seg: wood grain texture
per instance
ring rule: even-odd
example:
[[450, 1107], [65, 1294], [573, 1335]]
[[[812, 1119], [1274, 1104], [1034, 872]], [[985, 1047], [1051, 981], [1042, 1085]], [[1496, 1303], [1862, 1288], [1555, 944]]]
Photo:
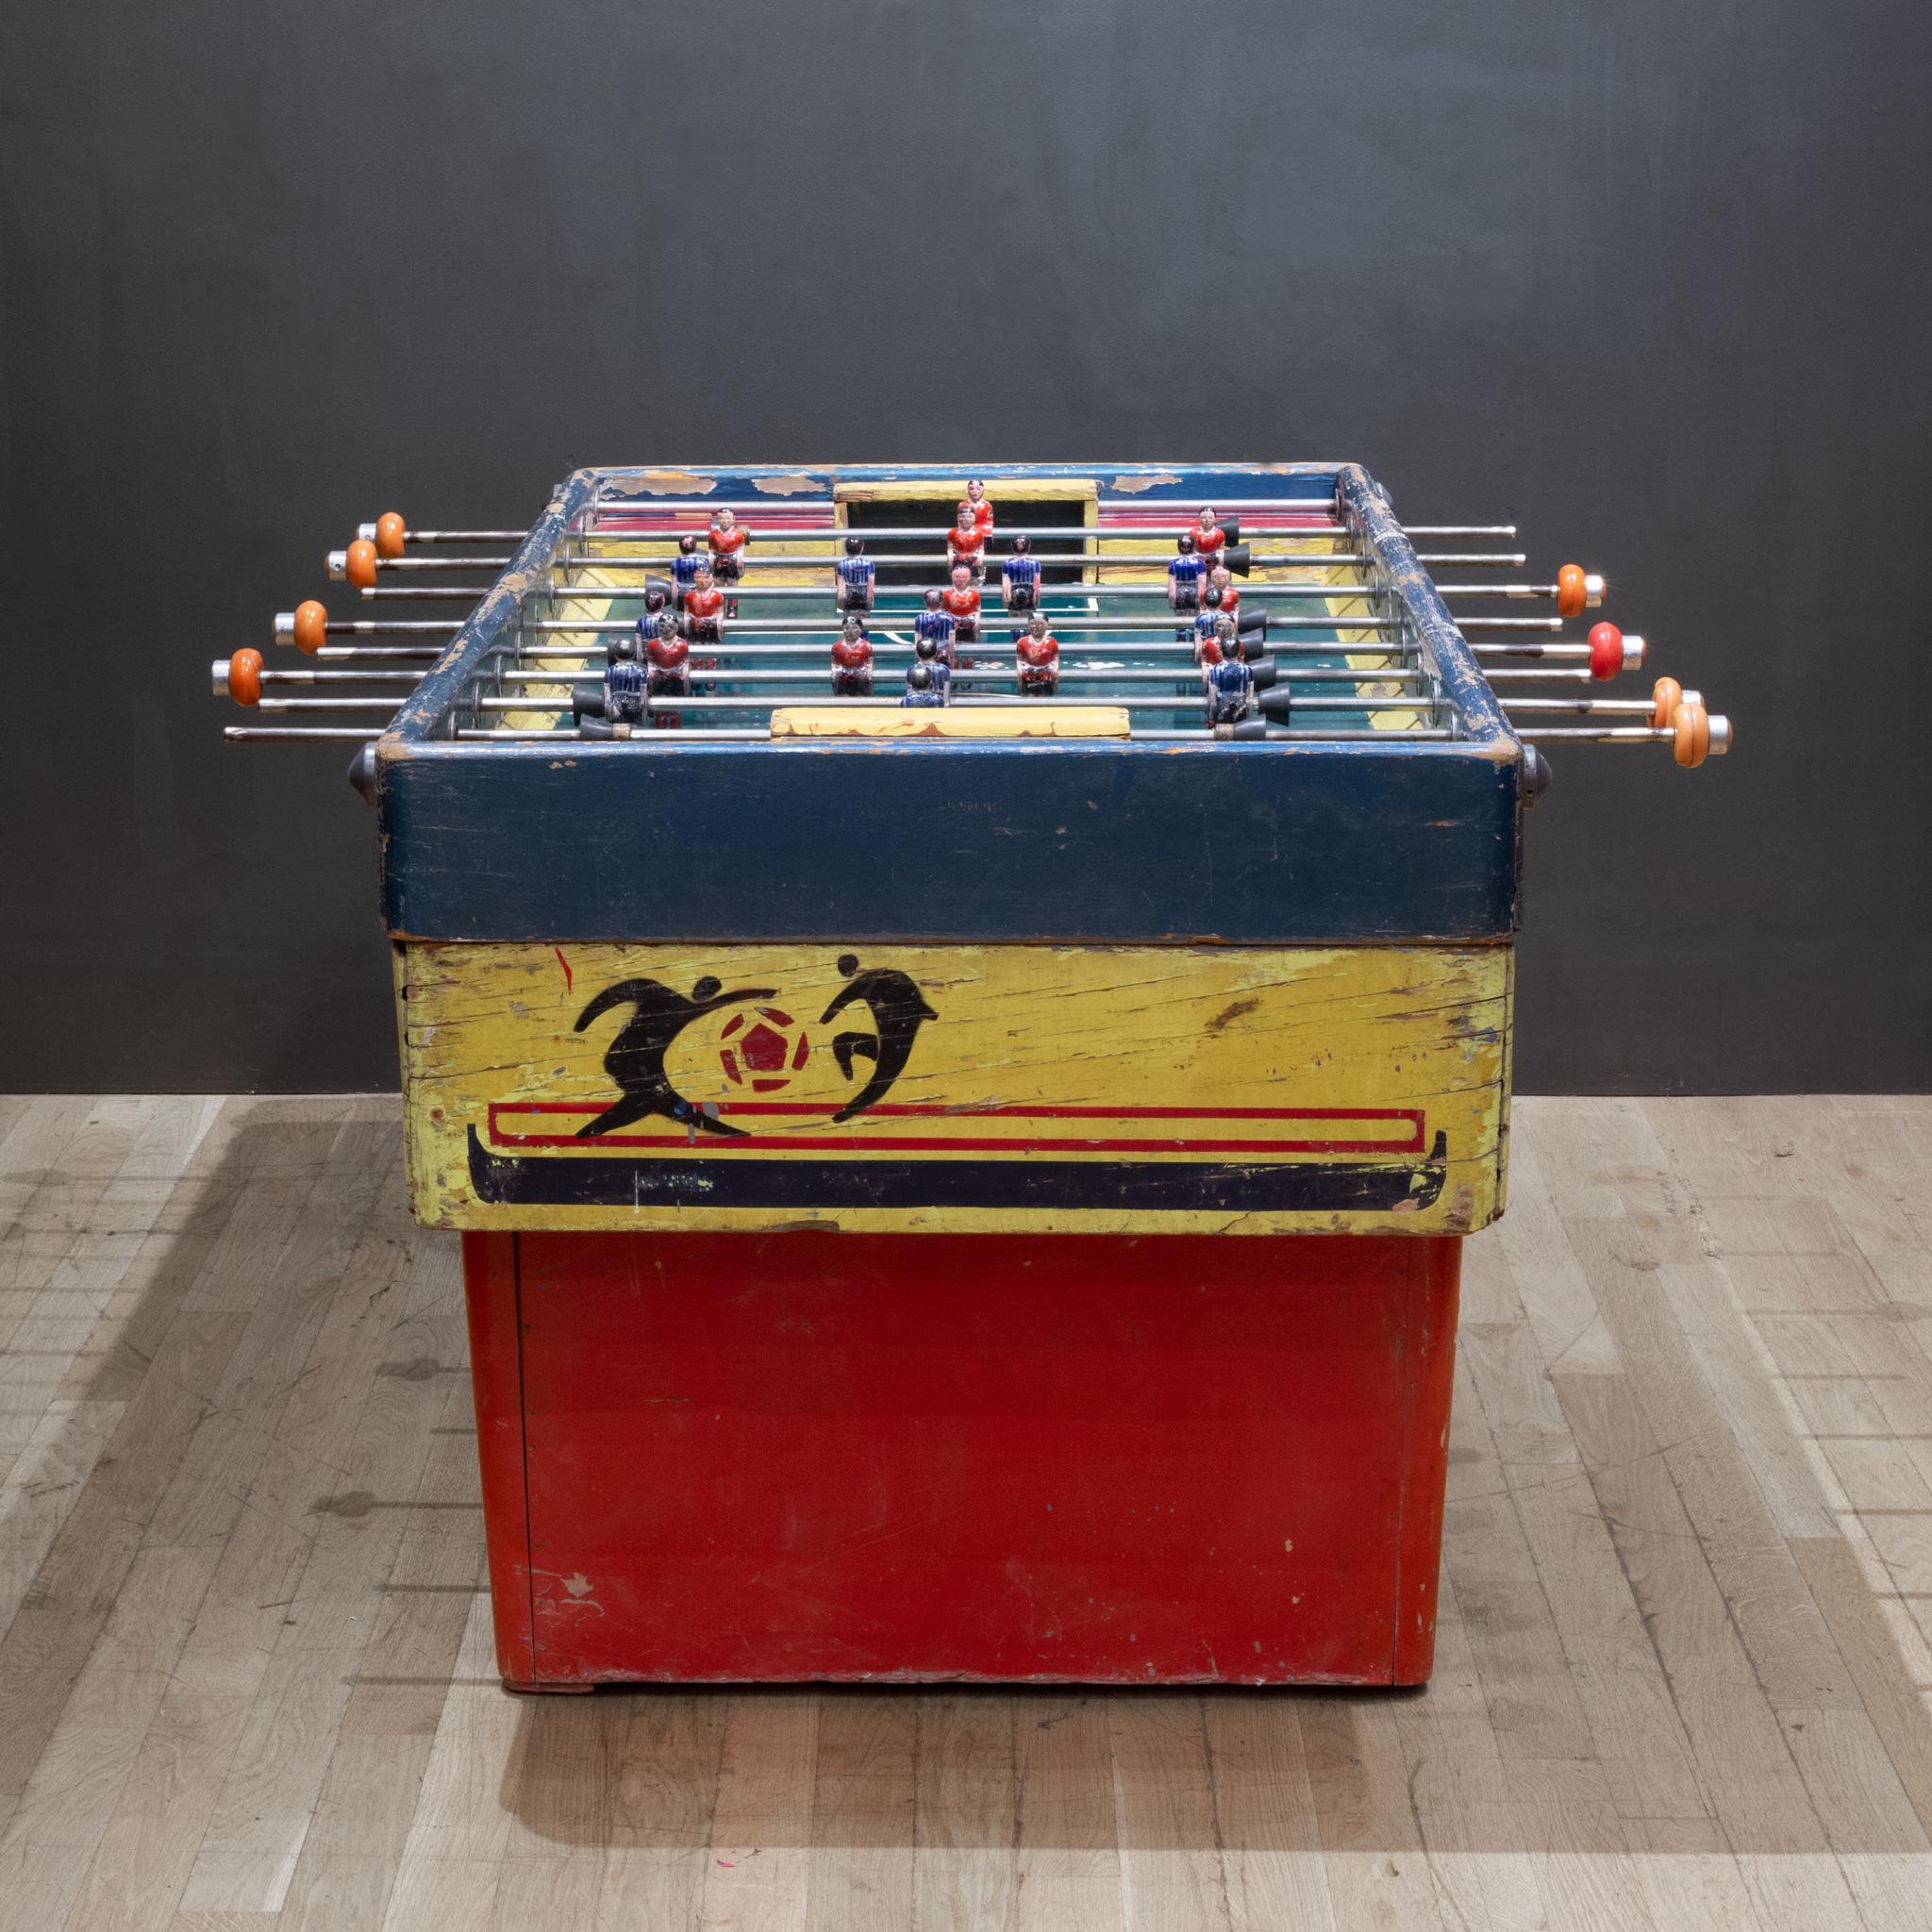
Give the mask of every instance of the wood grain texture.
[[[396, 949], [411, 1201], [425, 1225], [459, 1228], [761, 1230], [802, 1224], [875, 1232], [1463, 1234], [1492, 1219], [1501, 1183], [1512, 951], [1507, 947], [1270, 950], [1199, 948], [413, 945]], [[912, 1016], [895, 1064], [890, 1002]]]
[[456, 1244], [412, 1226], [396, 1178], [401, 1126], [393, 1101], [31, 1101], [0, 1107], [0, 1227], [9, 1471], [0, 1481], [0, 1928], [70, 1932], [478, 1932], [489, 1926], [1172, 1927], [1174, 1932], [1606, 1926], [1642, 1932], [1902, 1932], [1932, 1923], [1932, 1618], [1925, 1574], [1932, 1499], [1930, 1102], [1833, 1100], [1518, 1102], [1512, 1214], [1471, 1244], [1434, 1684], [1420, 1695], [961, 1690], [647, 1691], [551, 1701], [506, 1695], [491, 1646]]

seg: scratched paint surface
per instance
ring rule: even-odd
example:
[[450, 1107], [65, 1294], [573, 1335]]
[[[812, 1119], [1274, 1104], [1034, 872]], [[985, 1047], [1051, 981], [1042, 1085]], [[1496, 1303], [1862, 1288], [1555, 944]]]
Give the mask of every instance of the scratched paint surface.
[[440, 1227], [765, 1229], [803, 1225], [880, 1231], [1470, 1233], [1501, 1211], [1513, 958], [1507, 946], [1239, 949], [826, 944], [403, 944], [395, 948], [412, 1206], [420, 1221]]

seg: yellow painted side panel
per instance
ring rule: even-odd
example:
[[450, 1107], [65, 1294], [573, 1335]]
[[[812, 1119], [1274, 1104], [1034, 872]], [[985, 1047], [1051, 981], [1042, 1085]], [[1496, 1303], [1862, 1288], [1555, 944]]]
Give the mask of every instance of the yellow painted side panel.
[[804, 1225], [924, 1231], [1467, 1233], [1500, 1211], [1513, 956], [1507, 947], [1257, 949], [1166, 947], [409, 944], [396, 947], [411, 1204], [425, 1225], [476, 1228], [765, 1228]]

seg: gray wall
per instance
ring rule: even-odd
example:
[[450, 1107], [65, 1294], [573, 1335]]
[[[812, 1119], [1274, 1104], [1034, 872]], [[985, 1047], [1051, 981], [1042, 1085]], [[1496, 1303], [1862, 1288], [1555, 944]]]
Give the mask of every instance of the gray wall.
[[204, 671], [319, 585], [323, 552], [388, 506], [425, 525], [525, 524], [577, 462], [863, 458], [1359, 458], [1413, 521], [1518, 519], [1541, 567], [1574, 557], [1612, 575], [1615, 617], [1740, 721], [1737, 756], [1687, 775], [1659, 757], [1571, 750], [1532, 827], [1518, 1057], [1524, 1090], [1923, 1088], [1928, 1085], [1926, 661], [1927, 12], [1870, 0], [1576, 0], [1349, 5], [802, 4], [288, 5], [25, 0], [0, 13], [0, 212], [7, 730], [0, 1082], [14, 1089], [365, 1088], [394, 1080], [386, 956], [375, 923], [373, 822], [341, 783], [340, 750], [224, 747]]

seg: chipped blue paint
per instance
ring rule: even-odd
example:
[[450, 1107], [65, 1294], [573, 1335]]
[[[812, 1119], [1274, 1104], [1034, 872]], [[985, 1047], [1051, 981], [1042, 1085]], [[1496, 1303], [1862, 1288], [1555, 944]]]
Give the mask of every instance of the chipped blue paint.
[[[986, 465], [970, 471], [987, 478], [1096, 477], [1105, 500], [1332, 503], [1360, 532], [1389, 577], [1388, 607], [1412, 623], [1459, 718], [1457, 740], [1155, 743], [1145, 741], [743, 742], [455, 742], [447, 736], [452, 707], [591, 498], [671, 469], [581, 470], [561, 485], [513, 560], [377, 745], [385, 924], [397, 938], [570, 941], [933, 940], [1331, 943], [1508, 940], [1518, 914], [1521, 747], [1375, 485], [1357, 466]], [[968, 474], [956, 466], [907, 465], [697, 469], [728, 496], [764, 477], [891, 481]], [[1116, 492], [1115, 479], [1158, 478], [1146, 491]], [[791, 491], [772, 505], [813, 501], [813, 491]]]

